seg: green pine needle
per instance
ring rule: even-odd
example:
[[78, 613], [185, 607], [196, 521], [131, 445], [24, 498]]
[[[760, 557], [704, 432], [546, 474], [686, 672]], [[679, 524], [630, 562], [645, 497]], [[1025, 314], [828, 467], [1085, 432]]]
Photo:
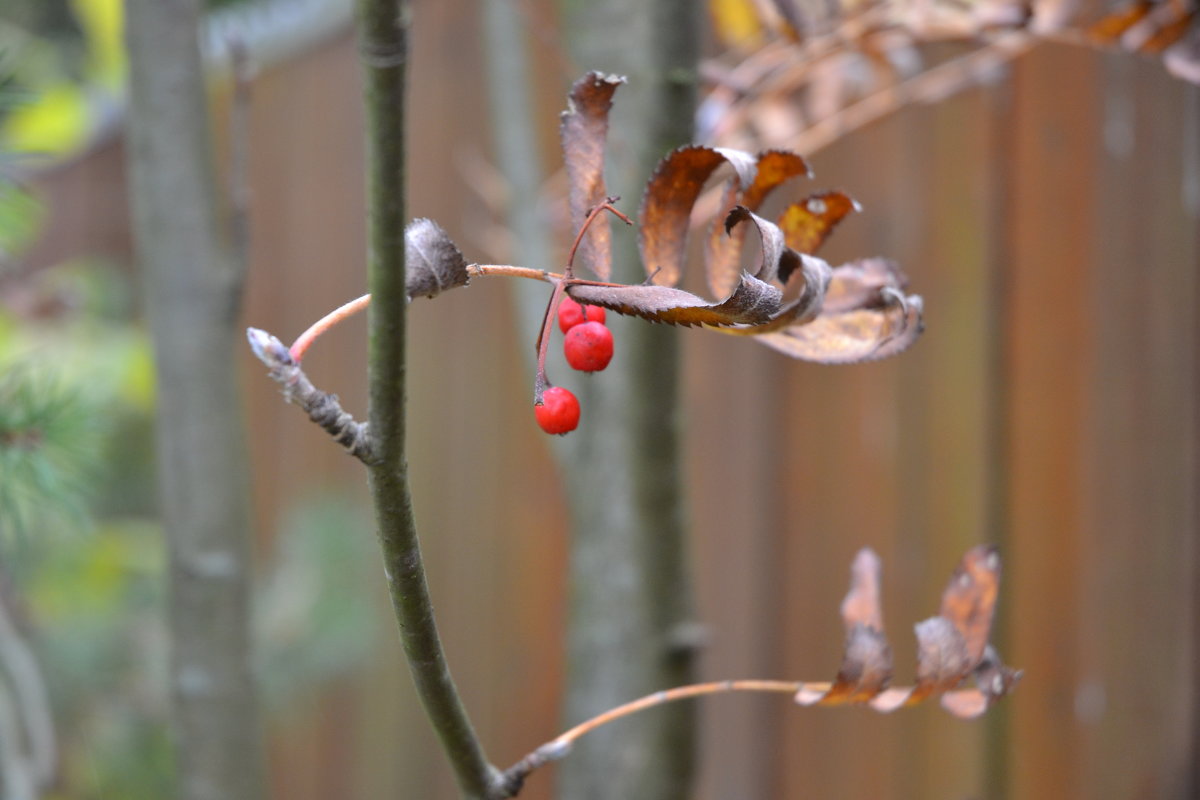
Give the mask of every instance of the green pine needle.
[[80, 392], [70, 390], [28, 365], [0, 366], [0, 540], [86, 526], [90, 481], [96, 465], [98, 437], [96, 420]]

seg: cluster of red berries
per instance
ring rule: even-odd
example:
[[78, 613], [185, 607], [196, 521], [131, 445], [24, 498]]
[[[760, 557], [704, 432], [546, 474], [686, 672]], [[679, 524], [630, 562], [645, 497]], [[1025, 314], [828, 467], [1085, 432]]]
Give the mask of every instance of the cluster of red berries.
[[[582, 305], [567, 295], [560, 304], [557, 313], [559, 326], [565, 335], [564, 354], [569, 365], [574, 369], [590, 373], [602, 370], [609, 364], [613, 355], [613, 336], [605, 324], [606, 313], [603, 308]], [[537, 422], [543, 431], [552, 434], [564, 434], [576, 429], [580, 416], [579, 401], [572, 392], [563, 387], [551, 386], [544, 391], [542, 404], [534, 407]]]

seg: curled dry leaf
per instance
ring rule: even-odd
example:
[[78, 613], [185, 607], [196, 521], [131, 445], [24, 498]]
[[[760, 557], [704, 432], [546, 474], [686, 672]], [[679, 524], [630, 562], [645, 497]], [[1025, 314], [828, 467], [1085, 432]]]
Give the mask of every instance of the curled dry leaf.
[[[1000, 564], [996, 549], [983, 545], [969, 551], [963, 558], [943, 594], [940, 614], [915, 626], [918, 648], [917, 678], [913, 687], [887, 688], [892, 674], [891, 651], [883, 632], [879, 597], [880, 569], [878, 557], [870, 550], [861, 550], [852, 567], [851, 587], [842, 606], [843, 622], [847, 632], [847, 640], [837, 678], [833, 683], [805, 683], [794, 699], [802, 705], [866, 704], [883, 714], [917, 703], [934, 694], [942, 694], [942, 708], [963, 719], [981, 715], [994, 701], [1011, 691], [1022, 674], [1004, 665], [988, 642], [998, 589]], [[975, 688], [956, 688], [970, 676], [975, 679]]]
[[914, 295], [905, 296], [890, 287], [881, 292], [882, 308], [867, 308], [835, 313], [822, 313], [807, 324], [791, 326], [781, 331], [765, 333], [756, 340], [794, 358], [824, 364], [851, 364], [877, 360], [897, 354], [908, 348], [918, 337], [923, 330], [921, 297]]
[[[624, 308], [656, 321], [713, 324], [726, 334], [751, 336], [790, 357], [830, 364], [846, 364], [879, 359], [900, 352], [912, 344], [922, 331], [921, 298], [902, 293], [907, 280], [891, 261], [870, 259], [835, 268], [812, 256], [841, 220], [860, 207], [843, 192], [823, 192], [785, 209], [778, 225], [754, 213], [772, 191], [791, 178], [809, 174], [807, 163], [799, 155], [775, 150], [753, 156], [745, 152], [694, 146], [677, 149], [662, 160], [648, 184], [642, 200], [640, 243], [645, 267], [655, 285], [674, 286], [681, 280], [692, 213], [705, 182], [726, 161], [735, 169], [724, 193], [724, 224], [709, 233], [706, 250], [707, 281], [714, 294], [727, 300], [709, 305], [692, 294], [670, 295], [630, 289], [585, 289], [595, 302], [624, 314]], [[790, 302], [783, 302], [755, 322], [737, 320], [732, 312], [743, 314], [747, 276], [739, 261], [748, 228], [743, 222], [751, 222], [760, 235], [761, 259], [748, 277], [786, 289], [798, 274], [803, 284]], [[690, 310], [682, 317], [661, 306], [675, 297], [687, 302], [689, 309], [704, 308], [709, 318], [717, 314], [718, 323], [709, 322]], [[571, 294], [582, 300], [584, 287], [572, 287]], [[755, 304], [757, 312], [768, 307]]]
[[[760, 264], [752, 274], [755, 278], [770, 282], [781, 279], [781, 275], [789, 274], [800, 266], [799, 255], [785, 245], [783, 233], [779, 227], [756, 215], [746, 207], [738, 205], [730, 210], [724, 221], [724, 230], [732, 237], [735, 227], [741, 222], [750, 220], [759, 232], [761, 245], [761, 253]], [[740, 239], [744, 239], [744, 228], [738, 231]], [[737, 286], [736, 280], [729, 285]], [[728, 293], [728, 289], [721, 293]]]
[[869, 548], [863, 548], [858, 553], [851, 567], [851, 586], [841, 606], [841, 613], [844, 625], [847, 630], [859, 625], [883, 632], [883, 623], [880, 590], [882, 563], [877, 554]]
[[[569, 183], [568, 198], [571, 223], [577, 229], [581, 227], [590, 210], [604, 201], [607, 195], [603, 175], [608, 119], [615, 91], [626, 79], [620, 76], [589, 72], [574, 84], [568, 97], [568, 108], [562, 114], [560, 124], [560, 139]], [[609, 280], [611, 273], [611, 229], [607, 216], [601, 215], [591, 223], [581, 240], [577, 254], [584, 264], [602, 281]]]
[[816, 252], [840, 222], [850, 213], [860, 211], [862, 206], [843, 192], [832, 191], [815, 194], [786, 208], [779, 217], [778, 224], [784, 233], [786, 244], [800, 253], [812, 254]]
[[731, 180], [727, 183], [722, 204], [725, 215], [724, 232], [718, 224], [711, 227], [706, 250], [706, 270], [710, 288], [715, 296], [726, 296], [737, 283], [741, 271], [740, 256], [746, 233], [746, 228], [735, 228], [731, 225], [732, 213], [740, 206], [750, 212], [757, 211], [773, 190], [792, 178], [800, 176], [811, 177], [811, 171], [806, 161], [797, 154], [785, 151], [773, 150], [759, 154], [753, 182], [743, 188], [739, 180]]
[[757, 173], [755, 156], [742, 151], [693, 145], [679, 148], [666, 156], [659, 164], [646, 186], [639, 211], [639, 244], [644, 268], [650, 280], [659, 285], [676, 286], [682, 278], [691, 213], [705, 183], [718, 167], [728, 162], [733, 168], [740, 186], [751, 186]]
[[422, 218], [413, 220], [405, 229], [406, 257], [406, 291], [410, 299], [420, 296], [433, 297], [446, 290], [466, 285], [469, 281], [466, 260], [445, 231], [434, 221]]
[[603, 307], [622, 314], [639, 316], [649, 321], [688, 326], [703, 325], [717, 327], [743, 324], [752, 326], [766, 323], [780, 311], [783, 293], [777, 287], [748, 275], [743, 275], [741, 281], [733, 293], [721, 303], [711, 303], [698, 296], [676, 288], [651, 284], [628, 286], [617, 285], [573, 284], [568, 286], [567, 293], [579, 302]]
[[888, 259], [878, 258], [869, 258], [841, 265], [832, 271], [830, 282], [824, 300], [823, 309], [827, 314], [887, 306], [887, 300], [884, 294], [885, 289], [904, 290], [907, 286], [907, 278], [896, 263]]

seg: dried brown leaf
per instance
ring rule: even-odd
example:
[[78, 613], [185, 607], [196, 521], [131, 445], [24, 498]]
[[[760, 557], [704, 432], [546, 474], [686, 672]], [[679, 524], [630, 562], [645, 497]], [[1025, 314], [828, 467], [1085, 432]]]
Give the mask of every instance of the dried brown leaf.
[[881, 713], [890, 713], [902, 707], [914, 705], [934, 694], [952, 689], [970, 672], [971, 666], [962, 637], [951, 622], [941, 617], [934, 617], [917, 624], [915, 630], [918, 645], [917, 658], [917, 677], [915, 686], [888, 690], [871, 699], [870, 706]]
[[[569, 184], [568, 195], [571, 223], [577, 229], [581, 227], [590, 209], [603, 202], [607, 194], [603, 175], [608, 119], [615, 91], [626, 79], [620, 76], [589, 72], [574, 84], [568, 97], [568, 109], [561, 114], [560, 137]], [[607, 216], [601, 215], [590, 224], [579, 246], [576, 257], [601, 280], [608, 280], [611, 273], [611, 230]]]
[[887, 305], [879, 309], [862, 309], [841, 313], [822, 313], [810, 322], [792, 325], [783, 330], [757, 336], [756, 340], [790, 357], [817, 363], [834, 364], [850, 364], [882, 359], [901, 352], [914, 342], [923, 329], [921, 297], [914, 295], [905, 297], [896, 290], [884, 289], [881, 294]]
[[[759, 265], [751, 274], [758, 279], [769, 282], [775, 281], [782, 272], [790, 273], [800, 266], [799, 255], [785, 245], [783, 233], [778, 226], [758, 216], [744, 206], [735, 206], [727, 215], [724, 222], [725, 231], [730, 234], [740, 222], [750, 220], [759, 232], [761, 245], [761, 256]], [[728, 293], [728, 289], [720, 294]]]
[[823, 309], [823, 304], [833, 271], [827, 262], [814, 256], [798, 254], [804, 286], [796, 298], [782, 306], [777, 314], [768, 322], [753, 326], [740, 326], [719, 329], [723, 333], [747, 336], [761, 336], [774, 331], [780, 331], [794, 325], [804, 325], [816, 318]]
[[686, 256], [687, 236], [692, 210], [705, 183], [717, 168], [726, 162], [732, 165], [740, 185], [751, 186], [756, 173], [756, 160], [753, 155], [737, 150], [717, 149], [694, 145], [680, 148], [667, 155], [659, 164], [645, 187], [639, 214], [639, 243], [643, 264], [648, 276], [658, 285], [676, 286], [681, 278]]
[[798, 692], [795, 699], [801, 705], [852, 703], [867, 701], [886, 688], [891, 679], [893, 666], [891, 649], [883, 633], [882, 613], [880, 605], [880, 583], [881, 561], [871, 549], [863, 548], [857, 555], [851, 567], [851, 585], [840, 609], [847, 636], [840, 668], [834, 684], [808, 684]]
[[879, 631], [883, 630], [882, 614], [880, 596], [881, 561], [876, 553], [869, 548], [863, 548], [857, 554], [851, 568], [851, 586], [840, 607], [844, 625], [848, 631], [858, 624]]
[[865, 702], [884, 690], [890, 682], [893, 674], [893, 662], [891, 649], [883, 632], [864, 625], [855, 625], [848, 633], [842, 661], [836, 681], [824, 699], [850, 703]]
[[638, 316], [653, 322], [690, 326], [694, 325], [725, 326], [740, 324], [757, 325], [768, 321], [779, 312], [783, 294], [777, 287], [744, 274], [732, 295], [720, 303], [712, 303], [691, 293], [671, 287], [648, 284], [630, 286], [575, 284], [568, 287], [567, 292], [578, 302], [600, 306], [618, 313]]
[[963, 558], [943, 593], [940, 616], [951, 622], [963, 639], [972, 669], [982, 660], [990, 635], [999, 585], [1000, 561], [997, 551], [992, 546], [978, 546], [969, 551]]
[[970, 672], [974, 665], [963, 637], [951, 621], [938, 615], [918, 623], [914, 628], [918, 644], [917, 691], [924, 690], [928, 693], [952, 688]]
[[406, 291], [409, 299], [420, 296], [433, 297], [445, 290], [466, 285], [469, 281], [467, 261], [447, 234], [435, 221], [419, 218], [409, 223], [405, 230], [406, 258]]
[[902, 290], [907, 287], [907, 278], [894, 261], [881, 258], [868, 258], [838, 266], [832, 270], [831, 280], [823, 304], [823, 310], [827, 313], [835, 313], [867, 308], [878, 308], [887, 304], [882, 290], [886, 288]]
[[[883, 633], [879, 596], [881, 563], [870, 549], [860, 550], [851, 569], [851, 585], [841, 609], [848, 636], [836, 681], [800, 683], [794, 701], [805, 706], [865, 703], [880, 713], [889, 713], [941, 692], [941, 705], [950, 713], [963, 719], [981, 715], [994, 701], [1008, 693], [1020, 679], [1021, 672], [1005, 666], [991, 646], [984, 643], [981, 657], [974, 652], [977, 635], [985, 628], [990, 628], [990, 611], [985, 615], [980, 612], [992, 604], [999, 575], [999, 559], [991, 547], [978, 547], [965, 554], [943, 597], [942, 614], [915, 625], [918, 648], [916, 685], [888, 689], [892, 674], [892, 654]], [[964, 679], [974, 676], [976, 688], [958, 688]]]
[[989, 646], [985, 654], [984, 660], [976, 669], [974, 675], [976, 688], [951, 691], [942, 695], [941, 704], [944, 709], [955, 716], [965, 719], [975, 718], [983, 714], [995, 701], [1009, 693], [1019, 681], [1023, 672], [1008, 667], [1003, 664], [993, 648]]
[[812, 254], [816, 252], [840, 222], [852, 212], [861, 211], [861, 206], [846, 194], [836, 191], [817, 193], [785, 209], [779, 217], [778, 224], [783, 231], [787, 245], [800, 253]]
[[805, 160], [797, 154], [786, 151], [771, 150], [758, 155], [754, 180], [747, 186], [741, 189], [740, 182], [731, 180], [726, 187], [721, 208], [726, 214], [724, 229], [714, 224], [710, 231], [705, 254], [707, 275], [710, 288], [715, 296], [726, 296], [737, 282], [741, 271], [739, 260], [746, 233], [744, 228], [731, 228], [728, 215], [738, 204], [751, 211], [757, 211], [772, 191], [786, 181], [799, 176], [810, 176], [811, 172]]

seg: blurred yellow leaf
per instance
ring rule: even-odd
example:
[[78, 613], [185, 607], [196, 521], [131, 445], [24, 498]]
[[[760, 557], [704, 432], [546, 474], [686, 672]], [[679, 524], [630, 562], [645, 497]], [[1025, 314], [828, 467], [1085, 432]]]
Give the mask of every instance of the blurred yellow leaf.
[[89, 124], [86, 100], [80, 88], [69, 83], [63, 82], [46, 87], [36, 98], [13, 109], [4, 123], [3, 134], [4, 148], [19, 153], [35, 153], [58, 156], [71, 152], [83, 143]]
[[108, 88], [120, 87], [125, 71], [125, 52], [122, 39], [123, 25], [123, 3], [119, 0], [73, 0], [72, 8], [87, 41], [91, 73], [88, 78]]
[[761, 43], [762, 29], [753, 0], [709, 0], [710, 13], [713, 21], [713, 28], [724, 46], [730, 48], [753, 47]]

